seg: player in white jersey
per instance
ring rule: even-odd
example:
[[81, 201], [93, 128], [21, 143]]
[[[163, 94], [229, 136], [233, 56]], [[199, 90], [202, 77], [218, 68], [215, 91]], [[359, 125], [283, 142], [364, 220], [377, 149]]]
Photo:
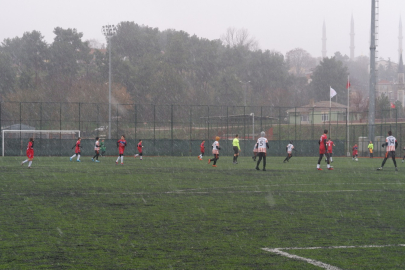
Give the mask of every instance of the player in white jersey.
[[395, 149], [397, 148], [398, 144], [398, 143], [395, 137], [393, 136], [391, 131], [388, 131], [388, 135], [390, 135], [386, 138], [386, 142], [382, 144], [382, 147], [386, 146], [386, 153], [383, 161], [381, 167], [376, 170], [382, 170], [385, 163], [388, 158], [391, 157], [395, 166], [395, 171], [398, 171], [396, 162], [395, 157]]
[[263, 171], [266, 171], [265, 166], [266, 168], [266, 147], [269, 148], [268, 140], [263, 136], [265, 136], [265, 132], [263, 130], [261, 133], [261, 137], [257, 140], [257, 144], [258, 152], [259, 159], [257, 163], [256, 170], [260, 170], [259, 167], [259, 165], [262, 159], [263, 159]]
[[218, 136], [216, 136], [216, 140], [212, 145], [212, 152], [214, 156], [214, 158], [213, 159], [209, 159], [208, 163], [209, 165], [212, 160], [215, 163], [211, 166], [216, 167], [217, 167], [216, 163], [219, 158], [219, 151], [221, 148], [219, 147], [219, 143], [220, 137]]
[[286, 161], [289, 162], [289, 159], [292, 158], [292, 152], [293, 150], [296, 151], [292, 143], [293, 143], [293, 141], [289, 141], [291, 142], [286, 146], [287, 156], [283, 162], [284, 164]]
[[96, 139], [94, 147], [95, 154], [91, 160], [94, 162], [94, 161], [97, 162], [101, 162], [98, 160], [100, 147], [99, 137], [96, 137]]

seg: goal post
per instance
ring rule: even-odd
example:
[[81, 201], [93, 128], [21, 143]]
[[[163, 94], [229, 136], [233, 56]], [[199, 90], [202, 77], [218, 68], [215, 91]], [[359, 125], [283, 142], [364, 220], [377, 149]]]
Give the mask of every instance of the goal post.
[[[80, 130], [2, 130], [2, 154], [3, 158], [5, 155], [5, 140], [7, 136], [11, 139], [15, 139], [17, 138], [22, 139], [22, 134], [29, 137], [37, 137], [34, 135], [38, 134], [40, 135], [40, 139], [55, 139], [59, 137], [59, 139], [63, 137], [65, 138], [63, 139], [72, 139], [80, 137]], [[18, 133], [18, 138], [17, 136]]]

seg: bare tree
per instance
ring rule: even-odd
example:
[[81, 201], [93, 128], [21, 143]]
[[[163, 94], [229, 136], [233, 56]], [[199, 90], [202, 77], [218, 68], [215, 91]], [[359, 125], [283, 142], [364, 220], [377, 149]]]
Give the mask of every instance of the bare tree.
[[251, 38], [248, 30], [243, 28], [239, 29], [232, 28], [228, 28], [226, 32], [221, 36], [221, 40], [224, 46], [237, 47], [245, 47], [249, 50], [254, 51], [258, 50], [258, 43], [252, 36]]
[[101, 42], [95, 39], [91, 39], [87, 40], [87, 41], [89, 45], [89, 48], [98, 49], [102, 49], [102, 48], [104, 44]]
[[286, 53], [286, 58], [288, 65], [289, 63], [290, 71], [298, 76], [299, 76], [308, 71], [316, 66], [316, 61], [308, 52], [303, 49], [299, 48], [296, 48]]

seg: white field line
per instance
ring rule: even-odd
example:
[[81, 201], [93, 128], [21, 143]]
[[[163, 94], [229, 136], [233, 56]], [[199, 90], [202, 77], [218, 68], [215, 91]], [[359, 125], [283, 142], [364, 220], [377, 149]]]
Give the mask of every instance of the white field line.
[[277, 254], [288, 258], [293, 259], [304, 261], [308, 263], [325, 269], [332, 270], [342, 270], [339, 268], [334, 266], [318, 261], [295, 255], [284, 252], [279, 249], [273, 249], [263, 248], [263, 250]]
[[[351, 189], [345, 190], [310, 190], [306, 191], [302, 190], [270, 190], [262, 191], [257, 189], [264, 187], [273, 187], [296, 186], [319, 186], [342, 185], [353, 185], [353, 183], [342, 183], [338, 184], [332, 183], [321, 183], [317, 184], [282, 184], [254, 186], [235, 186], [219, 187], [201, 188], [181, 190], [168, 191], [154, 192], [133, 192], [113, 193], [109, 192], [89, 193], [68, 193], [72, 195], [137, 195], [170, 194], [225, 194], [248, 193], [266, 193], [273, 192], [296, 193], [321, 193], [354, 192], [382, 192], [387, 190], [370, 189], [370, 190], [363, 189], [355, 190]], [[373, 184], [390, 185], [403, 185], [399, 182], [388, 183], [382, 182], [384, 183], [354, 183], [357, 185], [369, 185]], [[2, 193], [0, 196], [13, 195], [23, 196], [26, 195], [31, 195], [34, 193]], [[244, 190], [222, 191], [217, 190], [230, 189], [250, 189], [254, 188], [257, 190]], [[48, 194], [62, 194], [60, 193], [45, 193]]]
[[405, 247], [405, 244], [399, 244], [395, 245], [375, 245], [353, 246], [341, 246], [319, 247], [301, 247], [279, 248], [262, 248], [263, 250], [277, 254], [288, 258], [293, 259], [304, 261], [311, 264], [325, 269], [332, 270], [340, 270], [340, 268], [318, 261], [303, 257], [295, 255], [282, 251], [283, 250], [303, 250], [326, 249], [332, 249], [355, 248], [374, 248], [393, 247], [398, 246]]
[[[92, 193], [80, 192], [74, 192], [66, 193], [72, 196], [77, 195], [142, 195], [165, 194], [226, 194], [261, 193], [270, 193], [273, 191], [191, 191], [175, 190], [177, 191], [155, 192], [124, 192], [120, 193], [104, 192], [96, 192]], [[347, 192], [383, 192], [387, 190], [324, 190], [322, 191], [276, 191], [282, 193], [330, 193], [342, 192], [340, 193]], [[31, 193], [4, 193], [0, 194], [0, 196], [15, 195], [19, 196], [23, 196], [39, 194], [65, 194], [62, 192], [54, 192], [38, 193], [35, 192]]]

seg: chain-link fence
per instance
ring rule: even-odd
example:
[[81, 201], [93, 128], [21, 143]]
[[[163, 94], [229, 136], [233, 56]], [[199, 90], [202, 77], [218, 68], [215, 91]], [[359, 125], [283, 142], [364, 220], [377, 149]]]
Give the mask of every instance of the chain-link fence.
[[[290, 140], [294, 141], [298, 156], [312, 156], [318, 153], [318, 140], [324, 129], [329, 129], [329, 136], [335, 143], [334, 156], [345, 156], [356, 142], [359, 146], [360, 156], [368, 156], [368, 135], [367, 112], [350, 112], [349, 122], [346, 107], [299, 107], [293, 108], [261, 106], [223, 106], [177, 105], [129, 104], [112, 104], [110, 117], [108, 104], [72, 103], [14, 102], [2, 102], [0, 110], [0, 130], [81, 130], [83, 155], [92, 155], [95, 136], [105, 139], [108, 155], [116, 155], [116, 141], [124, 134], [128, 142], [127, 153], [135, 153], [137, 141], [142, 138], [146, 155], [198, 155], [200, 141], [206, 140], [206, 153], [209, 154], [215, 136], [221, 136], [222, 155], [232, 155], [231, 140], [239, 133], [242, 155], [250, 155], [261, 130], [265, 132], [270, 144], [270, 155], [285, 155], [285, 147]], [[60, 135], [52, 138], [43, 134], [16, 133], [7, 133], [4, 137], [4, 155], [23, 155], [29, 137], [35, 136], [35, 155], [71, 155], [75, 139]], [[398, 140], [402, 150], [402, 142], [405, 135], [405, 119], [397, 118], [398, 112], [395, 109], [376, 113], [382, 117], [375, 121], [374, 156], [382, 156], [385, 150], [380, 147], [390, 129]]]

